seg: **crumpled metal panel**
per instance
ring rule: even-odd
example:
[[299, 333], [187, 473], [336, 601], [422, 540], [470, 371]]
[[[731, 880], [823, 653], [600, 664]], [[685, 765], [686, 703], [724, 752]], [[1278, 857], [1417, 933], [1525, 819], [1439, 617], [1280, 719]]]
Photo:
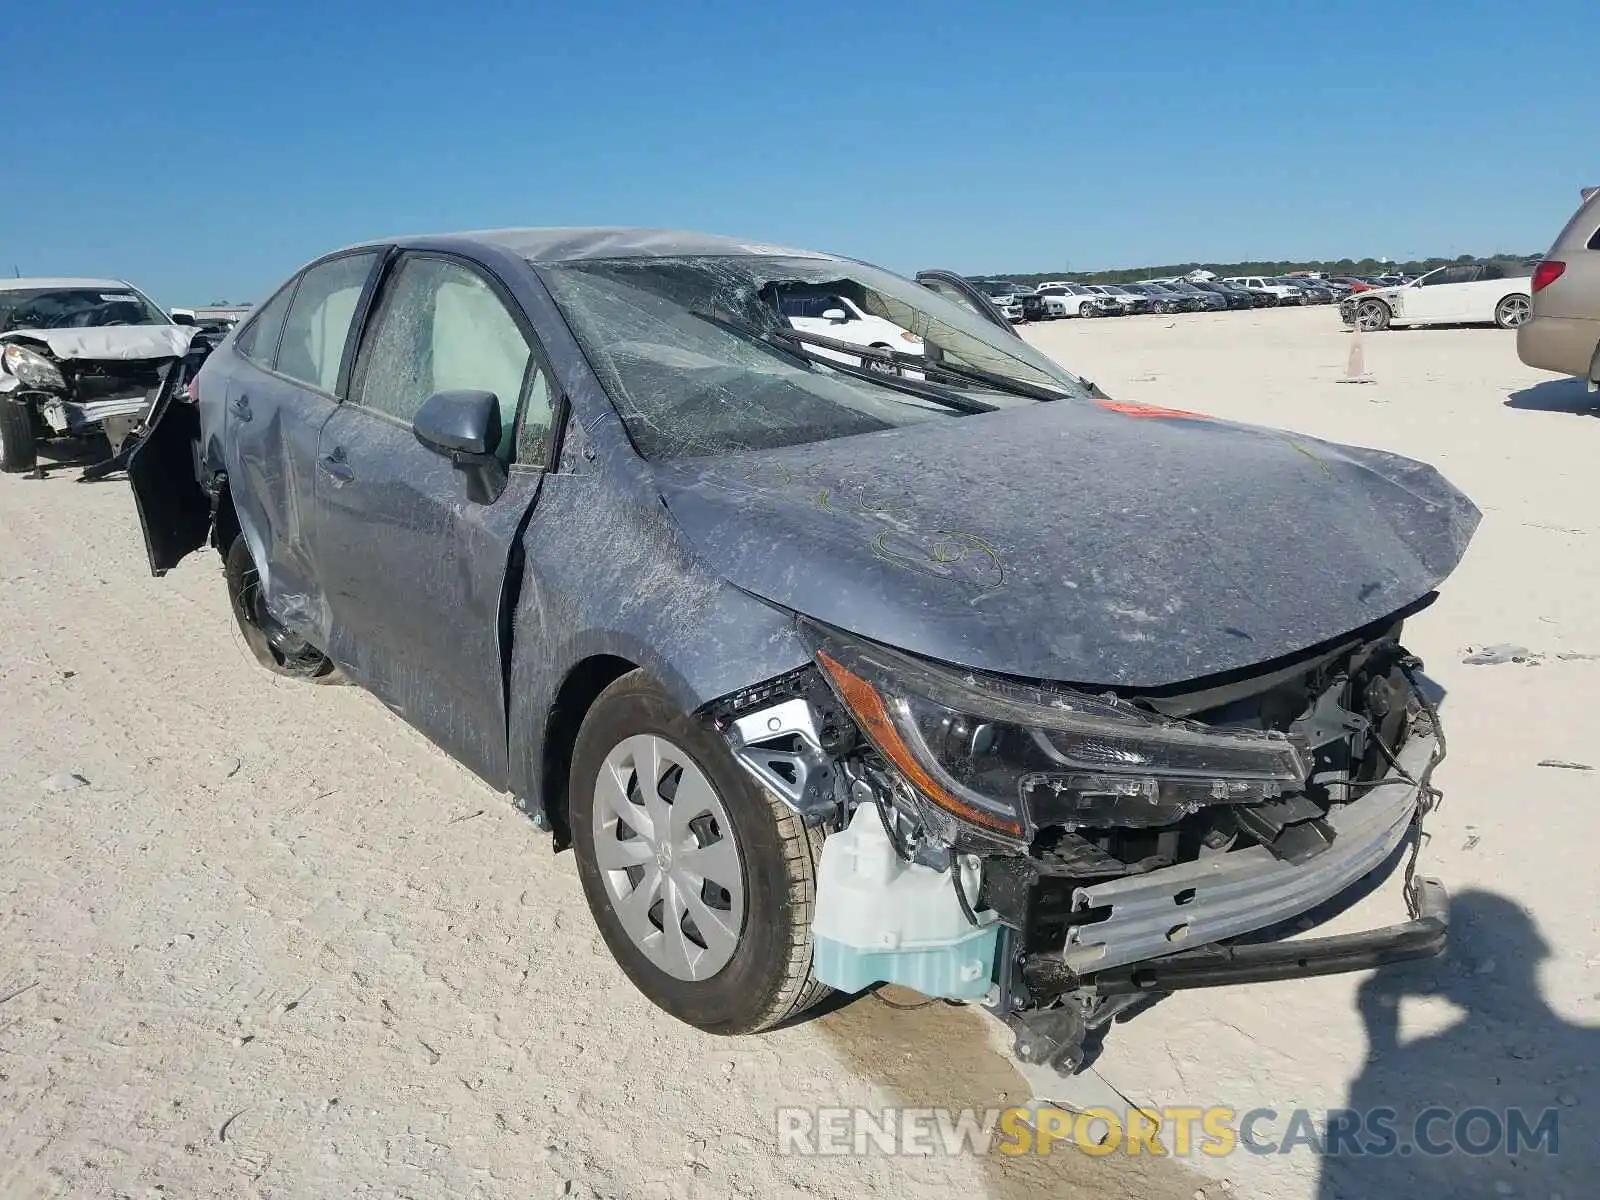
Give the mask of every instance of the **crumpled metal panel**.
[[883, 643], [970, 668], [1061, 682], [1148, 688], [1187, 682], [1288, 655], [1387, 617], [1431, 592], [1458, 562], [1480, 517], [1477, 509], [1430, 467], [1404, 458], [1276, 431], [1113, 402], [1060, 401], [781, 449], [654, 463], [666, 503], [701, 555], [738, 587], [814, 618]]
[[[1077, 974], [1091, 973], [1211, 943], [1274, 925], [1330, 899], [1382, 864], [1406, 836], [1418, 799], [1416, 785], [1394, 782], [1371, 788], [1363, 798], [1332, 813], [1328, 821], [1337, 834], [1331, 847], [1300, 865], [1280, 860], [1259, 845], [1079, 889], [1073, 895], [1073, 911], [1110, 906], [1107, 919], [1071, 928], [1061, 958]], [[1437, 743], [1430, 737], [1413, 736], [1397, 759], [1413, 780], [1420, 776]], [[1176, 902], [1179, 894], [1193, 894], [1183, 905]], [[1389, 779], [1402, 778], [1392, 770]]]
[[59, 329], [12, 330], [0, 336], [0, 342], [18, 340], [43, 342], [57, 359], [82, 359], [112, 361], [144, 360], [183, 357], [197, 331], [196, 326], [156, 325], [152, 326], [117, 326]]

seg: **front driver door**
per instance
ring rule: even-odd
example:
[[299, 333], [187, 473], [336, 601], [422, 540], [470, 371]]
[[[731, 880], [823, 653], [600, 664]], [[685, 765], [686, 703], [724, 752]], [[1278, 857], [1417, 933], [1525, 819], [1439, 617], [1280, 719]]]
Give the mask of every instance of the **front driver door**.
[[[342, 668], [440, 746], [498, 788], [507, 784], [505, 653], [509, 632], [508, 568], [540, 486], [552, 424], [550, 378], [530, 327], [508, 293], [473, 263], [433, 253], [407, 253], [392, 264], [362, 342], [347, 401], [324, 425], [318, 455], [315, 555], [334, 621], [329, 653]], [[502, 430], [498, 451], [508, 468], [505, 491], [485, 504], [468, 498], [465, 477], [444, 457], [420, 445], [410, 424], [425, 400], [434, 393], [459, 389], [490, 390], [501, 400]]]
[[1477, 264], [1465, 263], [1444, 267], [1423, 277], [1402, 293], [1404, 319], [1418, 322], [1443, 323], [1467, 319], [1473, 289], [1465, 286], [1476, 281], [1482, 270]]

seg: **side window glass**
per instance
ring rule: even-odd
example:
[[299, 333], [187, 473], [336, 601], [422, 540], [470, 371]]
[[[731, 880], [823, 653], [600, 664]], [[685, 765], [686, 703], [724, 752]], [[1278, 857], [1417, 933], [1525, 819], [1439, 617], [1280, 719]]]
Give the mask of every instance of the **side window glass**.
[[258, 311], [235, 340], [235, 349], [245, 357], [263, 366], [271, 367], [294, 289], [295, 281], [291, 280]]
[[337, 387], [342, 358], [355, 309], [377, 254], [364, 252], [321, 264], [304, 273], [289, 310], [275, 365], [279, 372], [331, 394]]
[[535, 359], [532, 370], [516, 441], [516, 462], [523, 465], [545, 466], [553, 418], [553, 398], [549, 374]]
[[[509, 461], [514, 446], [517, 409], [532, 358], [529, 343], [497, 295], [481, 277], [453, 261], [414, 256], [403, 261], [386, 291], [372, 333], [363, 351], [364, 361], [354, 397], [356, 402], [409, 423], [426, 400], [438, 391], [487, 389], [499, 399], [502, 424], [499, 454]], [[542, 427], [548, 434], [550, 399], [547, 381], [544, 385]]]

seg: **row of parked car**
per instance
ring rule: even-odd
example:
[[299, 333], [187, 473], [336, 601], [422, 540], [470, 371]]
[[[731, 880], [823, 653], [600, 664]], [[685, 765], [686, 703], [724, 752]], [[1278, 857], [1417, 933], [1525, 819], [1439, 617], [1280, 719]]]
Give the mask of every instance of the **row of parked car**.
[[1294, 305], [1333, 304], [1356, 292], [1407, 283], [1406, 276], [1367, 277], [1271, 276], [1205, 277], [1162, 278], [1124, 284], [1090, 284], [1051, 280], [1033, 287], [1002, 279], [975, 281], [1011, 321], [1019, 323], [1065, 318], [1232, 310]]

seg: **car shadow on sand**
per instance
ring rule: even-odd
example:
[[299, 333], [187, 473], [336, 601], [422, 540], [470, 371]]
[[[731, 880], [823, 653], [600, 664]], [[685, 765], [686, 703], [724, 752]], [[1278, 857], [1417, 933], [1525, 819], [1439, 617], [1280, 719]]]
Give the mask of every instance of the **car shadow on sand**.
[[1561, 412], [1587, 416], [1600, 416], [1600, 393], [1589, 392], [1585, 379], [1566, 378], [1547, 381], [1510, 393], [1504, 407], [1526, 411]]
[[[1437, 1200], [1500, 1196], [1574, 1198], [1590, 1194], [1600, 1162], [1600, 1129], [1591, 1112], [1600, 1099], [1600, 1028], [1576, 1025], [1555, 1012], [1541, 998], [1537, 967], [1553, 953], [1527, 911], [1504, 895], [1467, 889], [1451, 901], [1451, 949], [1443, 959], [1394, 966], [1375, 973], [1360, 986], [1358, 1003], [1369, 1041], [1364, 1067], [1350, 1089], [1344, 1113], [1330, 1113], [1321, 1132], [1319, 1200], [1368, 1200], [1379, 1197]], [[1406, 1014], [1436, 1031], [1403, 1039], [1401, 1031]]]

